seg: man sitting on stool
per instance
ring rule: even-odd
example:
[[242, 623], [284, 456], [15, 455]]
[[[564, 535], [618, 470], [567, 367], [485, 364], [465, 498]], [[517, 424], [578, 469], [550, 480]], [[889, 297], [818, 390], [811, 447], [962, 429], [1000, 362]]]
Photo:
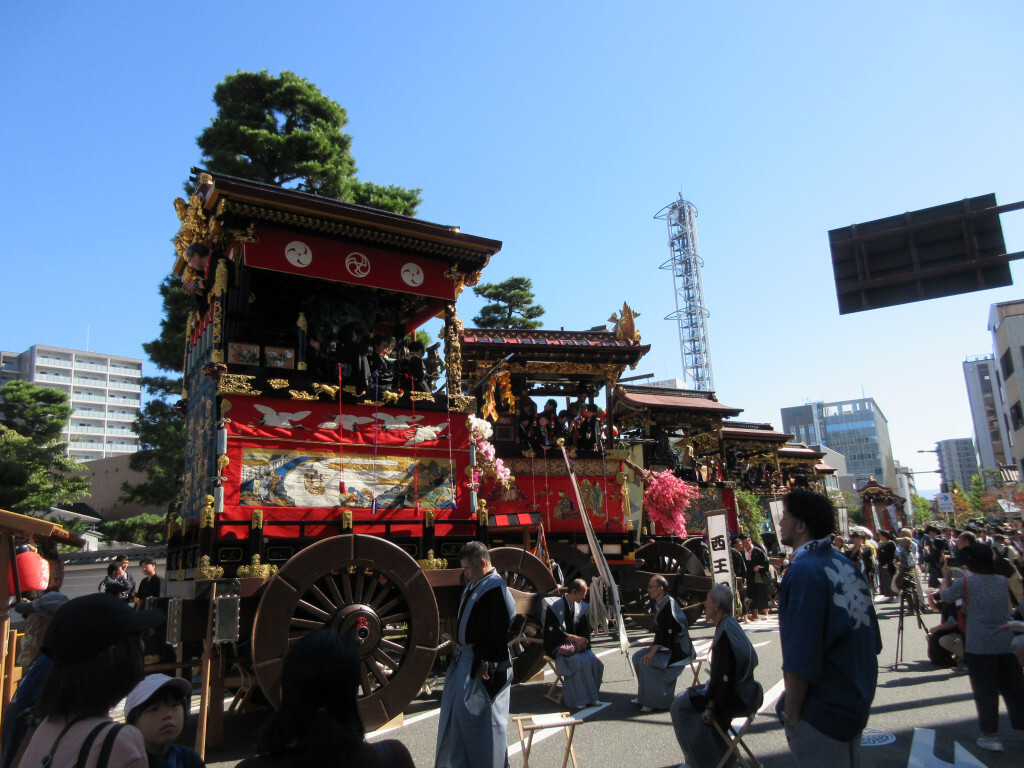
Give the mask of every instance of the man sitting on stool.
[[603, 677], [603, 664], [590, 648], [591, 627], [587, 614], [589, 607], [584, 601], [587, 591], [586, 581], [578, 578], [570, 583], [568, 592], [560, 597], [545, 598], [544, 637], [544, 648], [547, 655], [555, 659], [556, 670], [563, 680], [563, 701], [569, 709], [578, 709], [590, 704], [599, 704], [598, 696]]
[[632, 702], [641, 705], [642, 713], [668, 709], [675, 696], [675, 682], [685, 665], [676, 663], [692, 657], [693, 649], [688, 633], [688, 623], [684, 613], [667, 591], [668, 583], [664, 577], [656, 575], [649, 580], [648, 595], [656, 605], [655, 634], [649, 650], [638, 650], [632, 658], [638, 681], [638, 696]]

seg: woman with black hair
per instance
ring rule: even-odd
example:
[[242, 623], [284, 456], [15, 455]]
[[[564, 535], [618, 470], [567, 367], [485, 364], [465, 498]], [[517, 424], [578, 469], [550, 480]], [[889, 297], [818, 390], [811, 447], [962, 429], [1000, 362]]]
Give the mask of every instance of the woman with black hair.
[[54, 660], [34, 711], [41, 720], [19, 761], [14, 762], [20, 768], [70, 768], [74, 766], [113, 768], [147, 768], [148, 762], [142, 735], [135, 727], [116, 725], [109, 716], [110, 709], [130, 693], [144, 677], [142, 632], [165, 623], [164, 613], [156, 610], [136, 611], [113, 595], [98, 593], [73, 599], [57, 611], [46, 634], [41, 650]]
[[401, 742], [394, 740], [371, 743], [365, 741], [365, 731], [358, 709], [358, 691], [360, 683], [360, 657], [356, 646], [348, 639], [328, 629], [321, 629], [303, 638], [293, 645], [284, 662], [281, 679], [281, 706], [266, 727], [258, 749], [258, 756], [241, 761], [235, 768], [334, 768], [341, 765], [350, 768], [415, 768], [410, 753]]

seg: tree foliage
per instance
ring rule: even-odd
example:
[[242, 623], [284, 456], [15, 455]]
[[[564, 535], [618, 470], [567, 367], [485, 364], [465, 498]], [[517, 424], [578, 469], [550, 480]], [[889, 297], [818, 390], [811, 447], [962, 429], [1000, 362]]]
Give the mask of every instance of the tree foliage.
[[109, 541], [143, 544], [149, 546], [164, 543], [166, 538], [167, 524], [164, 516], [152, 514], [144, 514], [119, 520], [104, 522], [97, 527]]
[[912, 509], [912, 525], [915, 527], [922, 527], [933, 517], [933, 509], [931, 503], [923, 497], [915, 493], [911, 497]]
[[63, 433], [72, 412], [66, 395], [62, 391], [22, 381], [11, 381], [0, 388], [0, 493], [11, 511], [40, 515], [46, 513], [51, 506], [76, 500], [89, 495], [91, 484], [87, 478], [75, 473], [82, 468], [77, 459], [68, 457]]
[[347, 112], [306, 79], [286, 70], [276, 77], [264, 70], [260, 72], [235, 72], [217, 85], [213, 94], [219, 112], [197, 139], [207, 169], [274, 185], [292, 188], [340, 200], [362, 204], [406, 215], [413, 215], [421, 201], [419, 189], [408, 189], [392, 185], [383, 186], [355, 179], [357, 168], [350, 152], [352, 139], [343, 129], [347, 123]]
[[766, 517], [759, 498], [756, 494], [738, 488], [735, 492], [735, 497], [741, 520], [742, 532], [746, 534], [755, 542], [762, 543], [761, 536]]
[[487, 283], [472, 288], [475, 294], [492, 302], [485, 305], [473, 319], [474, 324], [480, 328], [503, 328], [532, 329], [539, 328], [542, 324], [538, 319], [545, 313], [543, 307], [534, 304], [534, 294], [532, 290], [532, 282], [529, 278], [513, 276], [500, 283]]

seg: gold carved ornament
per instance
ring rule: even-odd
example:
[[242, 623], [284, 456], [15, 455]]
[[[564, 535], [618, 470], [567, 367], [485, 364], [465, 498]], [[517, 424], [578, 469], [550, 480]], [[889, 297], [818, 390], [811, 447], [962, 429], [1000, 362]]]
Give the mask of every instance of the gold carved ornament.
[[230, 458], [225, 454], [220, 454], [217, 459], [217, 467], [219, 473], [223, 473], [223, 471], [230, 463]]
[[464, 329], [461, 320], [457, 317], [456, 308], [452, 303], [446, 306], [446, 352], [445, 361], [447, 369], [448, 387], [448, 393], [454, 393], [461, 392], [462, 364], [462, 358], [460, 337]]
[[290, 386], [290, 382], [288, 380], [277, 378], [267, 379], [267, 384], [274, 389], [281, 389], [286, 388]]
[[260, 556], [256, 554], [252, 556], [251, 565], [238, 567], [237, 574], [239, 577], [248, 578], [254, 577], [259, 578], [267, 578], [274, 575], [278, 572], [278, 566], [270, 564], [262, 564]]
[[317, 400], [317, 395], [302, 391], [290, 389], [288, 390], [290, 397], [294, 400], [302, 400], [306, 401], [311, 400]]
[[478, 504], [477, 519], [479, 525], [486, 527], [489, 525], [489, 516], [487, 508], [487, 502], [480, 498], [477, 503]]
[[223, 578], [224, 572], [223, 567], [212, 565], [210, 555], [202, 555], [199, 565], [196, 570], [196, 580], [211, 580]]
[[442, 558], [436, 558], [434, 550], [430, 549], [427, 553], [427, 558], [419, 560], [418, 562], [422, 570], [442, 570], [447, 568], [447, 561]]
[[254, 509], [251, 514], [251, 530], [262, 530], [264, 518], [263, 511], [259, 509]]
[[262, 394], [261, 390], [253, 389], [252, 384], [256, 377], [254, 376], [235, 374], [224, 374], [219, 378], [218, 385], [218, 395], [230, 395], [235, 394], [255, 396]]
[[620, 341], [639, 343], [641, 337], [635, 326], [635, 319], [641, 315], [634, 311], [624, 302], [621, 312], [621, 316], [614, 311], [608, 320], [616, 325], [614, 331], [616, 339]]
[[[204, 506], [201, 511], [200, 522], [200, 528], [210, 528], [214, 527], [215, 519], [214, 500], [214, 496], [207, 494], [204, 498]], [[184, 525], [183, 530], [184, 533]]]
[[349, 509], [345, 509], [342, 514], [342, 527], [347, 530], [351, 530], [353, 527], [353, 512]]

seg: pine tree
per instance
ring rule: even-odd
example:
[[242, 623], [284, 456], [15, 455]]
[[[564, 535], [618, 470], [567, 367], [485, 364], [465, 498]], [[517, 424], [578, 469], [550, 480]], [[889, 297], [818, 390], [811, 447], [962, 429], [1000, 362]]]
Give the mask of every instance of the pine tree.
[[537, 329], [543, 324], [538, 319], [545, 313], [543, 307], [534, 304], [534, 297], [531, 279], [513, 276], [500, 283], [486, 283], [473, 288], [475, 294], [490, 301], [473, 320], [477, 328], [489, 328]]

